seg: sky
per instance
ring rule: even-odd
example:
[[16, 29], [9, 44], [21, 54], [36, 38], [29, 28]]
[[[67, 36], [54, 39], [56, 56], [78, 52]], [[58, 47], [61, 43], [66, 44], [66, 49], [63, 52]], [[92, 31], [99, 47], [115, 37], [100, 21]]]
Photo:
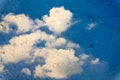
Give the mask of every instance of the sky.
[[75, 1], [71, 0], [67, 1], [63, 0], [59, 1], [55, 0], [18, 0], [20, 1], [12, 0], [1, 0], [0, 3], [0, 43], [0, 80], [22, 80], [20, 79], [27, 80], [119, 80], [120, 76], [120, 54], [119, 56], [120, 50], [119, 48], [120, 46], [119, 42], [120, 38], [120, 29], [119, 25], [120, 21], [120, 5], [119, 0], [99, 0], [91, 1], [87, 0]]

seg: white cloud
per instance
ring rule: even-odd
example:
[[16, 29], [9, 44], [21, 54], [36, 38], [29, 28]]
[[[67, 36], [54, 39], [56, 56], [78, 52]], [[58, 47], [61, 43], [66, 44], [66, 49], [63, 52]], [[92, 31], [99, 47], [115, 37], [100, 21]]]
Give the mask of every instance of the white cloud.
[[30, 19], [29, 17], [24, 14], [13, 15], [15, 14], [11, 13], [7, 14], [5, 17], [4, 16], [2, 20], [4, 21], [0, 22], [0, 31], [5, 32], [7, 33], [11, 30], [10, 25], [16, 25], [17, 31], [19, 33], [26, 32], [31, 30], [35, 30], [35, 29], [39, 28], [39, 27], [44, 25], [44, 23], [38, 19], [34, 20]]
[[[46, 41], [46, 46], [47, 45], [46, 47], [50, 47], [50, 46], [56, 48], [54, 47], [60, 46], [64, 43], [65, 44], [67, 44], [65, 39], [63, 38], [56, 38], [55, 36], [46, 34], [46, 33], [39, 31], [37, 31], [30, 34], [27, 34], [14, 37], [9, 41], [10, 44], [2, 46], [1, 47], [0, 51], [4, 52], [6, 54], [2, 54], [2, 60], [5, 62], [14, 62], [16, 63], [22, 60], [30, 58], [30, 51], [33, 51], [34, 50], [35, 52], [37, 51], [42, 52], [42, 50], [37, 50], [35, 47], [35, 51], [33, 47], [33, 46], [35, 43], [40, 42], [44, 40]], [[74, 43], [70, 43], [74, 45], [70, 47], [75, 47], [75, 44]], [[47, 44], [49, 44], [49, 46], [48, 46]], [[36, 55], [36, 53], [34, 54]]]
[[2, 19], [6, 22], [9, 23], [11, 23], [16, 24], [18, 28], [18, 31], [22, 32], [29, 31], [29, 28], [30, 30], [33, 26], [31, 25], [33, 24], [32, 20], [29, 20], [31, 19], [23, 14], [18, 15], [14, 15], [11, 13], [7, 15]]
[[72, 42], [68, 41], [66, 45], [68, 49], [69, 48], [80, 48], [80, 46], [79, 45]]
[[86, 28], [88, 30], [89, 30], [93, 29], [96, 25], [97, 24], [93, 22], [89, 24], [88, 25]]
[[79, 58], [83, 60], [84, 60], [90, 57], [88, 56], [90, 55], [85, 54], [81, 54], [80, 56], [79, 54]]
[[59, 33], [66, 31], [69, 26], [70, 28], [71, 22], [71, 20], [73, 15], [69, 10], [65, 10], [64, 7], [60, 7], [60, 8], [55, 7], [51, 9], [49, 13], [49, 15], [47, 15], [43, 16], [43, 19], [50, 30], [57, 34], [61, 34]]
[[96, 64], [99, 63], [100, 59], [99, 61], [99, 58], [95, 58], [97, 59], [91, 61], [92, 64]]
[[[21, 35], [13, 37], [9, 40], [9, 44], [7, 44], [0, 46], [0, 53], [1, 61], [5, 62], [4, 63], [4, 64], [11, 63], [17, 63], [21, 61], [25, 61], [26, 64], [30, 63], [28, 64], [34, 63], [35, 59], [39, 57], [45, 58], [44, 59], [45, 64], [41, 65], [42, 64], [38, 64], [35, 68], [34, 73], [35, 78], [42, 78], [46, 77], [59, 78], [66, 78], [70, 76], [78, 73], [82, 73], [83, 69], [82, 67], [87, 61], [90, 56], [86, 54], [81, 54], [78, 58], [75, 54], [75, 52], [74, 48], [80, 48], [80, 46], [62, 37], [58, 37], [57, 35], [52, 34], [50, 35], [42, 31], [38, 28], [44, 25], [47, 25], [48, 28], [56, 34], [59, 34], [65, 31], [69, 28], [72, 23], [71, 21], [72, 19], [72, 15], [73, 15], [69, 10], [65, 10], [64, 7], [55, 7], [50, 10], [50, 14], [48, 15], [43, 16], [43, 21], [39, 20], [40, 19], [33, 20], [23, 14], [15, 15], [11, 14], [11, 13], [7, 15], [4, 17], [2, 22], [0, 22], [0, 31], [7, 32], [7, 34], [10, 30], [10, 24], [16, 24], [18, 29], [17, 32], [20, 33], [25, 33]], [[30, 70], [27, 68], [23, 68], [21, 72], [22, 72], [28, 75], [32, 75]], [[98, 57], [94, 60], [90, 59], [89, 63], [90, 62], [93, 64], [97, 64], [99, 61]], [[44, 45], [46, 45], [43, 47], [38, 47], [34, 44], [38, 44], [42, 42], [43, 41], [45, 41]], [[1, 72], [4, 68], [4, 66], [1, 66], [0, 70]], [[31, 32], [30, 34], [24, 34], [28, 31], [32, 31]], [[31, 57], [31, 53], [32, 51], [33, 55]]]
[[61, 47], [68, 48], [79, 48], [80, 46], [76, 44], [66, 40], [66, 39], [61, 37], [59, 38], [54, 37], [54, 39], [52, 40], [47, 40], [46, 45], [45, 43], [46, 47], [53, 48], [57, 48]]
[[67, 41], [63, 38], [58, 38], [51, 41], [48, 41], [46, 44], [47, 47], [58, 47], [64, 45], [66, 42]]
[[[46, 64], [42, 66], [42, 67], [44, 70], [44, 72], [43, 71], [42, 69], [41, 71], [41, 67], [39, 67], [38, 65], [38, 68], [40, 68], [40, 70], [36, 69], [38, 70], [35, 70], [35, 73], [45, 73], [44, 74], [44, 76], [46, 76], [56, 78], [66, 78], [71, 75], [78, 74], [76, 73], [81, 73], [82, 71], [82, 66], [79, 62], [79, 58], [74, 55], [74, 50], [62, 50], [64, 49], [56, 50], [58, 49], [54, 50], [48, 51], [49, 53], [48, 55], [47, 53], [46, 61], [45, 59]], [[41, 77], [41, 75], [37, 75], [37, 74], [34, 76]], [[47, 50], [49, 49], [45, 49]]]
[[35, 44], [38, 39], [39, 41], [40, 36], [40, 32], [38, 31], [30, 34], [22, 35], [17, 37], [13, 37], [9, 42], [10, 42], [10, 44], [2, 46], [1, 47], [0, 51], [4, 52], [4, 54], [1, 54], [2, 58], [2, 61], [7, 62], [15, 62], [16, 63], [20, 61], [30, 57], [29, 54], [30, 50], [31, 50], [33, 45]]
[[[2, 22], [0, 22], [0, 31], [8, 33], [11, 29], [10, 30], [10, 25], [12, 24], [16, 25], [17, 29], [18, 34], [19, 33], [22, 33], [23, 31], [23, 33], [28, 31], [33, 30], [33, 31], [39, 28], [39, 27], [47, 25], [48, 28], [56, 34], [60, 34], [62, 32], [66, 31], [71, 24], [74, 24], [71, 22], [73, 14], [68, 10], [65, 10], [64, 7], [59, 7], [61, 8], [55, 7], [51, 9], [49, 13], [51, 14], [47, 15], [44, 15], [43, 17], [43, 21], [38, 19], [34, 20], [33, 20], [24, 14], [21, 14], [15, 15], [12, 13], [7, 14], [7, 15], [2, 18]], [[75, 21], [74, 23], [76, 23]]]
[[23, 68], [21, 72], [27, 74], [27, 75], [31, 75], [31, 70], [27, 68]]

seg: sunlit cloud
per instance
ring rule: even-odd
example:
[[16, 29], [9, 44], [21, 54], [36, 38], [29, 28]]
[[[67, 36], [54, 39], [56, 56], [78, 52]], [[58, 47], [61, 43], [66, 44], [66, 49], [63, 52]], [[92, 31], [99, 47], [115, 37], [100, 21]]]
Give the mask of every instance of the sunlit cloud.
[[95, 58], [97, 59], [91, 61], [92, 64], [96, 64], [99, 63], [99, 58]]
[[[48, 15], [44, 15], [42, 18], [42, 20], [38, 19], [33, 20], [28, 16], [24, 15], [26, 14], [21, 14], [15, 15], [11, 13], [3, 17], [2, 21], [0, 23], [0, 32], [7, 33], [9, 33], [11, 30], [11, 26], [14, 26], [15, 24], [16, 30], [16, 34], [20, 34], [15, 36], [14, 36], [9, 40], [9, 44], [4, 44], [0, 46], [0, 54], [1, 62], [0, 71], [3, 72], [4, 70], [5, 65], [4, 64], [12, 63], [16, 64], [20, 62], [20, 61], [24, 61], [26, 66], [28, 64], [32, 64], [31, 66], [34, 64], [36, 59], [39, 58], [43, 58], [43, 60], [44, 64], [38, 63], [34, 65], [34, 70], [30, 70], [29, 68], [23, 68], [20, 72], [30, 76], [33, 74], [35, 78], [44, 78], [49, 77], [59, 79], [63, 78], [67, 78], [70, 76], [77, 74], [81, 74], [85, 71], [84, 70], [83, 66], [86, 64], [93, 65], [97, 65], [97, 63], [101, 63], [100, 62], [99, 58], [94, 58], [87, 54], [82, 54], [78, 52], [77, 53], [81, 54], [78, 56], [76, 56], [76, 52], [75, 49], [81, 49], [81, 47], [80, 45], [68, 40], [63, 37], [57, 36], [59, 35], [63, 32], [67, 30], [73, 23], [72, 24], [72, 19], [73, 13], [63, 7], [55, 7], [50, 10]], [[40, 27], [44, 27], [47, 26], [49, 30], [53, 32], [52, 34], [48, 34], [44, 31], [40, 30]], [[44, 41], [43, 46], [36, 46], [43, 42]], [[94, 24], [90, 24], [91, 28], [95, 25]]]
[[68, 27], [70, 27], [73, 14], [68, 10], [65, 10], [64, 7], [57, 8], [55, 7], [50, 10], [49, 15], [47, 15], [43, 16], [43, 19], [50, 30], [52, 31], [56, 34], [60, 34], [62, 32], [66, 31]]
[[47, 56], [46, 61], [45, 59], [46, 64], [42, 66], [42, 67], [46, 73], [46, 77], [47, 76], [55, 78], [66, 78], [68, 76], [82, 72], [82, 67], [81, 69], [82, 66], [79, 62], [79, 58], [77, 57], [75, 57], [74, 52], [74, 50], [65, 50], [62, 49], [58, 50], [53, 50], [47, 54]]
[[40, 36], [40, 32], [39, 31], [34, 33], [23, 35], [19, 35], [21, 36], [13, 37], [10, 41], [9, 40], [10, 44], [1, 46], [0, 49], [1, 47], [0, 51], [4, 53], [1, 53], [2, 61], [6, 63], [11, 62], [17, 63], [18, 62], [21, 60], [23, 60], [30, 57], [29, 54], [30, 50], [31, 50], [34, 43], [38, 40], [39, 40]]
[[38, 19], [34, 20], [33, 20], [29, 17], [24, 14], [15, 15], [12, 13], [10, 13], [8, 14], [2, 18], [2, 22], [0, 22], [0, 32], [4, 32], [8, 33], [12, 30], [12, 26], [14, 30], [15, 29], [17, 32], [18, 33], [23, 33], [31, 30], [35, 30], [35, 29], [39, 28], [39, 27], [44, 25], [44, 23]]

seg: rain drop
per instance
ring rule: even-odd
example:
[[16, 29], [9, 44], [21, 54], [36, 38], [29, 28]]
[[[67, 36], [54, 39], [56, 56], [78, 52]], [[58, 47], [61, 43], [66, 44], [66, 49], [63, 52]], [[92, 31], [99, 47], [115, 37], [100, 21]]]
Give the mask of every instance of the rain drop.
[[94, 45], [93, 44], [89, 44], [89, 49], [93, 49], [94, 47]]
[[94, 16], [93, 15], [89, 15], [88, 18], [92, 23], [94, 20]]

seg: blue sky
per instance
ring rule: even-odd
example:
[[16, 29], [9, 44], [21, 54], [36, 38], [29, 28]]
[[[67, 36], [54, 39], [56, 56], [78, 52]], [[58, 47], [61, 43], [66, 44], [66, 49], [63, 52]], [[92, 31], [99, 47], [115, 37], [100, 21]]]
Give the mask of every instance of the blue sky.
[[[49, 80], [89, 80], [119, 80], [120, 62], [119, 64], [120, 56], [119, 57], [120, 50], [120, 43], [119, 45], [120, 37], [120, 29], [119, 25], [120, 21], [120, 0], [94, 0], [96, 1], [89, 0], [85, 0], [75, 1], [71, 0], [67, 1], [63, 0], [59, 1], [55, 0], [18, 0], [20, 1], [14, 0], [0, 0], [0, 14], [1, 18], [0, 25], [0, 42], [1, 64], [0, 72], [2, 77], [0, 78], [6, 78], [2, 80], [19, 80], [23, 79], [28, 80], [44, 80], [42, 79]], [[61, 54], [60, 56], [56, 56], [57, 54]]]

